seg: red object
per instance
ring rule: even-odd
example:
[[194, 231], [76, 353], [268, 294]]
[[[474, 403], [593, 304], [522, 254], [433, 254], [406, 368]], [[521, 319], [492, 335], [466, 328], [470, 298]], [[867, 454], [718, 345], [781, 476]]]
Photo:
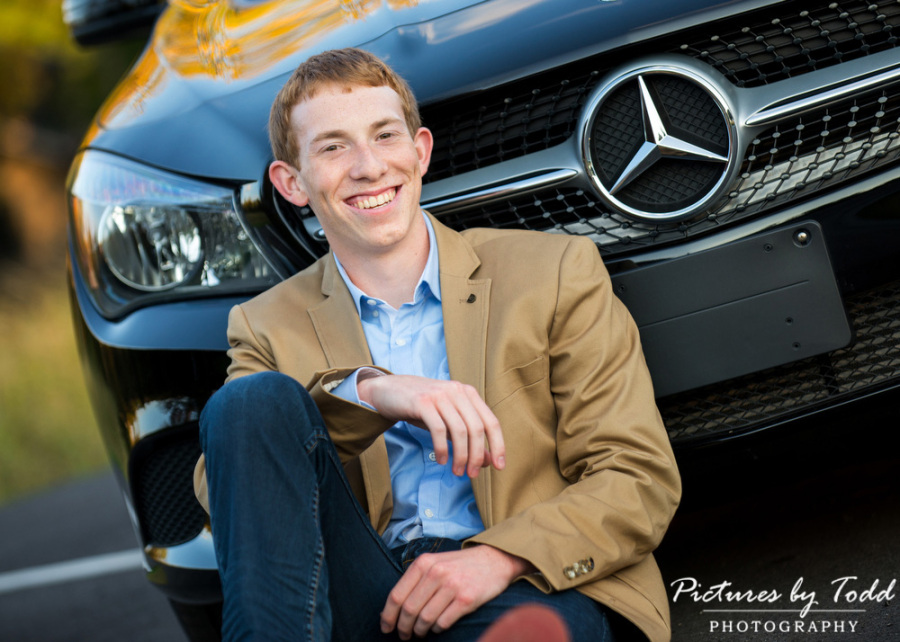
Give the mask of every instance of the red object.
[[558, 613], [551, 608], [536, 604], [525, 604], [512, 609], [499, 618], [478, 640], [478, 642], [572, 642], [566, 625]]

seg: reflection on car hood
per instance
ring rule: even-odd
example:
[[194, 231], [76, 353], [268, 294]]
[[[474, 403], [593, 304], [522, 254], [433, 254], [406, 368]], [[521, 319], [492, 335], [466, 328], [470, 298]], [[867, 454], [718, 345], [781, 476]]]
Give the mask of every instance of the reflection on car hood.
[[270, 103], [295, 66], [308, 56], [325, 49], [359, 45], [380, 55], [411, 83], [420, 102], [427, 103], [449, 96], [472, 91], [617, 46], [695, 22], [698, 12], [724, 11], [726, 6], [748, 8], [767, 3], [762, 1], [706, 0], [481, 0], [277, 0], [259, 3], [218, 0], [203, 3], [173, 0], [158, 22], [144, 55], [106, 102], [87, 138], [89, 146], [114, 151], [153, 165], [188, 174], [224, 179], [253, 180], [260, 178], [270, 158], [265, 132]]

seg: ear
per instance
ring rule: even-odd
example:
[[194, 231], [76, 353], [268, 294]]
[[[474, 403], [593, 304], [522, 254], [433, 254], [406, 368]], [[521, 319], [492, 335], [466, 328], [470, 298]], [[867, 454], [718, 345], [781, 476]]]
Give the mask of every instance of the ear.
[[416, 148], [419, 159], [421, 170], [421, 175], [425, 175], [429, 166], [433, 145], [433, 136], [429, 129], [421, 126], [414, 136], [414, 144]]
[[289, 164], [283, 161], [275, 161], [270, 164], [268, 171], [269, 178], [274, 186], [285, 199], [295, 205], [302, 207], [308, 204], [309, 198], [301, 183], [298, 170]]

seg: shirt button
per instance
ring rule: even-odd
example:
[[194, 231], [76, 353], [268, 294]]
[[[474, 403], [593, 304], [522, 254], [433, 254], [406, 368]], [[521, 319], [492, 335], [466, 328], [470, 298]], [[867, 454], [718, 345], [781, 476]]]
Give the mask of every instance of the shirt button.
[[372, 313], [372, 315], [375, 319], [376, 318], [379, 316], [379, 312], [378, 310], [374, 310]]
[[433, 511], [430, 509], [426, 509], [424, 512], [425, 516], [429, 518], [432, 518], [434, 515]]
[[377, 301], [373, 299], [368, 299], [367, 302], [368, 305], [373, 306], [377, 305]]
[[433, 462], [437, 461], [436, 460], [436, 455], [434, 451], [432, 451], [428, 453], [428, 459]]
[[400, 338], [395, 341], [395, 344], [399, 346], [403, 346], [406, 345], [407, 341], [404, 339]]

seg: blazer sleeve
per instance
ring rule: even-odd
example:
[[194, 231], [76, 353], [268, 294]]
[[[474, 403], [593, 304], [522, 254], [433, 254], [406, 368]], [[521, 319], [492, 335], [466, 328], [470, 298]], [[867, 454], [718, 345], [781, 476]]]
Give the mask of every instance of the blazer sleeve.
[[545, 461], [558, 460], [560, 473], [568, 483], [560, 493], [492, 526], [465, 544], [486, 543], [530, 561], [540, 572], [534, 581], [547, 590], [562, 590], [597, 580], [642, 560], [658, 546], [680, 500], [680, 479], [667, 435], [655, 404], [651, 380], [643, 357], [637, 328], [626, 308], [613, 293], [609, 276], [594, 245], [587, 239], [573, 238], [560, 260], [557, 304], [549, 336], [550, 384], [558, 421], [555, 453], [547, 451]]
[[231, 360], [227, 370], [226, 384], [230, 381], [246, 375], [262, 372], [278, 370], [273, 352], [267, 341], [260, 340], [252, 330], [244, 309], [239, 305], [235, 305], [229, 312], [227, 331], [227, 337], [229, 345], [228, 355]]
[[[371, 409], [334, 395], [331, 391], [357, 368], [346, 368], [317, 372], [307, 386], [311, 396], [323, 417], [326, 426], [342, 462], [345, 462], [359, 455], [370, 446], [378, 437], [389, 429], [394, 423]], [[387, 370], [374, 366], [366, 365], [386, 373], [391, 374]]]
[[[359, 364], [358, 366], [327, 369], [313, 372], [310, 378], [301, 382], [309, 392], [324, 420], [342, 462], [347, 461], [357, 456], [368, 447], [393, 424], [372, 410], [339, 397], [330, 392], [358, 367], [368, 366], [389, 374], [388, 370], [367, 364]], [[226, 383], [240, 377], [259, 372], [278, 370], [287, 374], [294, 374], [285, 369], [280, 368], [264, 333], [255, 333], [242, 307], [236, 305], [229, 314], [228, 333], [230, 363]]]

